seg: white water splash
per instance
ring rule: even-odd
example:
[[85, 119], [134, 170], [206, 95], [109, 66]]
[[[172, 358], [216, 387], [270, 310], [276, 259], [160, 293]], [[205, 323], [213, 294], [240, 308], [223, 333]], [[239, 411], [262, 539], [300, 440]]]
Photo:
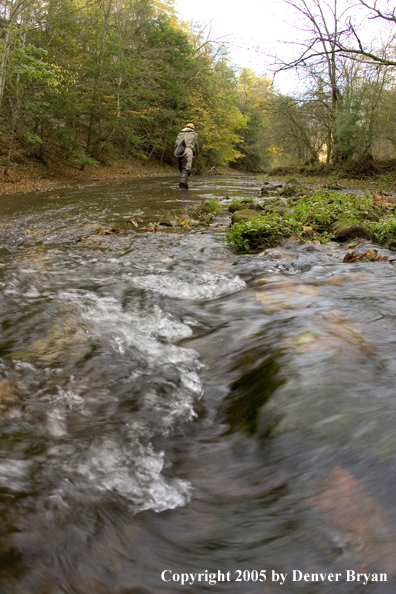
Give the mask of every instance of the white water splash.
[[199, 275], [191, 275], [184, 280], [168, 275], [149, 275], [137, 277], [133, 277], [130, 279], [134, 286], [140, 288], [147, 289], [159, 294], [174, 298], [195, 300], [202, 299], [215, 299], [221, 296], [237, 292], [246, 286], [245, 282], [237, 276], [233, 277], [218, 274], [204, 273]]

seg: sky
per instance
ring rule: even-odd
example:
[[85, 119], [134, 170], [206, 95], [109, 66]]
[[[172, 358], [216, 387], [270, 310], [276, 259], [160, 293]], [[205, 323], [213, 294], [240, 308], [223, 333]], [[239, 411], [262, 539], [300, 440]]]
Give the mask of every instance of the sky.
[[[269, 56], [274, 54], [291, 56], [291, 47], [288, 42], [295, 40], [299, 33], [295, 26], [299, 23], [296, 14], [281, 0], [244, 0], [235, 4], [227, 0], [199, 0], [195, 2], [188, 2], [184, 0], [175, 0], [175, 6], [181, 20], [192, 20], [212, 29], [211, 39], [217, 39], [221, 38], [228, 43], [231, 61], [236, 67], [249, 67], [259, 74], [266, 74], [272, 79], [273, 73], [270, 68], [271, 60]], [[274, 86], [283, 93], [293, 93], [299, 85], [299, 80], [296, 73], [289, 71], [276, 74], [274, 81]], [[370, 28], [367, 32], [369, 38], [379, 34], [378, 22], [367, 21]], [[340, 4], [346, 4], [347, 0], [340, 0]], [[355, 11], [355, 18], [359, 13]], [[377, 24], [377, 31], [373, 34]], [[386, 0], [380, 0], [381, 4]]]
[[[236, 67], [249, 67], [259, 74], [266, 74], [272, 79], [273, 73], [269, 70], [270, 59], [267, 55], [285, 50], [285, 42], [294, 38], [295, 32], [290, 24], [284, 18], [293, 19], [285, 10], [285, 6], [278, 0], [245, 0], [236, 4], [223, 0], [199, 0], [195, 2], [186, 2], [186, 0], [176, 0], [175, 6], [181, 20], [193, 20], [212, 29], [211, 39], [222, 39], [227, 42], [231, 60]], [[296, 76], [291, 73], [280, 73], [275, 76], [275, 86], [285, 93], [290, 91], [296, 86]]]

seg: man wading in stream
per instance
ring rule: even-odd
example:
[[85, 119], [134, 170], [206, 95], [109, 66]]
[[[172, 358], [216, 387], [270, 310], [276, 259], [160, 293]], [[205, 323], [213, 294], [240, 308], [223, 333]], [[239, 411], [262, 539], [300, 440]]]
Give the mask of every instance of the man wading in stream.
[[192, 161], [194, 157], [198, 157], [203, 147], [202, 141], [193, 129], [195, 128], [193, 123], [188, 123], [186, 126], [178, 135], [175, 142], [175, 155], [178, 159], [179, 170], [181, 174], [179, 189], [184, 190], [188, 189], [187, 179], [191, 174]]

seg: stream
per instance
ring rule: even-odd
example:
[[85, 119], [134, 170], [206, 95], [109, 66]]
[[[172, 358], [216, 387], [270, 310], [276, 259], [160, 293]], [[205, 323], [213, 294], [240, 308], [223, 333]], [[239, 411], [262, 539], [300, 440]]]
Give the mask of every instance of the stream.
[[[149, 223], [209, 198], [259, 197], [260, 182], [249, 176], [192, 177], [189, 192], [178, 192], [176, 178], [140, 179], [99, 186], [0, 197], [0, 593], [7, 594], [195, 594], [200, 593], [391, 594], [396, 587], [396, 330], [395, 252], [381, 250], [389, 261], [343, 264], [346, 245], [293, 242], [255, 254], [238, 254], [224, 242], [228, 217], [218, 216], [210, 227], [149, 230]], [[98, 228], [111, 229], [113, 225], [125, 225], [122, 234], [94, 235]], [[139, 225], [125, 226], [133, 218]]]

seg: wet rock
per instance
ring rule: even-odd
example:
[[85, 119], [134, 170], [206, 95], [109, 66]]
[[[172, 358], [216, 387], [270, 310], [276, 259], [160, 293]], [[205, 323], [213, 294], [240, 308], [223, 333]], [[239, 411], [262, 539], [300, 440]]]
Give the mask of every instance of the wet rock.
[[247, 202], [243, 203], [244, 208], [256, 211], [261, 211], [265, 208], [260, 204], [256, 202], [252, 201], [251, 202]]
[[280, 192], [280, 195], [285, 197], [300, 196], [305, 195], [310, 192], [307, 187], [302, 184], [296, 179], [292, 178], [293, 179], [288, 180], [283, 188]]
[[229, 212], [233, 213], [237, 211], [248, 209], [259, 211], [263, 210], [264, 208], [262, 205], [252, 200], [248, 199], [244, 199], [240, 200], [235, 200], [229, 205], [228, 210]]
[[275, 248], [274, 248], [267, 251], [266, 254], [268, 258], [273, 260], [292, 261], [293, 261], [299, 258], [298, 254], [292, 254], [282, 250]]
[[283, 187], [281, 184], [279, 185], [272, 185], [261, 189], [260, 191], [260, 195], [263, 196], [272, 196], [277, 193], [277, 190]]
[[347, 241], [351, 240], [355, 238], [363, 238], [369, 240], [373, 240], [374, 236], [371, 230], [367, 228], [364, 224], [355, 223], [350, 225], [341, 225], [334, 231], [334, 235], [337, 241]]
[[310, 238], [314, 236], [315, 234], [315, 233], [314, 229], [310, 226], [304, 226], [303, 224], [302, 228], [304, 233], [304, 237], [306, 238]]
[[202, 201], [198, 206], [196, 209], [197, 214], [201, 215], [204, 214], [209, 214], [210, 212], [210, 206], [209, 202], [205, 201]]
[[159, 225], [168, 227], [172, 227], [176, 226], [179, 220], [179, 217], [173, 213], [165, 213], [160, 219], [158, 223]]
[[256, 211], [249, 209], [245, 209], [234, 212], [232, 216], [232, 224], [253, 219], [256, 219], [259, 215]]
[[284, 214], [290, 211], [289, 210], [286, 205], [278, 204], [276, 205], [272, 205], [268, 206], [266, 210], [269, 212], [276, 212], [280, 214]]
[[288, 202], [286, 198], [282, 197], [278, 197], [267, 201], [263, 209], [267, 212], [278, 212], [279, 214], [283, 214], [292, 210], [288, 208]]
[[139, 225], [143, 223], [143, 219], [139, 217], [135, 216], [136, 217], [132, 217], [125, 221], [119, 221], [114, 225], [114, 229], [115, 227], [121, 231], [127, 231], [135, 229], [139, 227]]
[[211, 210], [210, 202], [206, 201], [202, 201], [201, 203], [196, 206], [187, 209], [187, 219], [190, 218], [195, 221], [199, 221], [199, 223], [204, 225], [208, 225], [213, 222], [214, 214]]
[[[363, 218], [368, 221], [374, 222], [378, 222], [380, 220], [380, 216], [379, 216], [372, 212], [368, 212], [368, 211], [363, 213]], [[358, 214], [361, 215], [361, 213]]]

